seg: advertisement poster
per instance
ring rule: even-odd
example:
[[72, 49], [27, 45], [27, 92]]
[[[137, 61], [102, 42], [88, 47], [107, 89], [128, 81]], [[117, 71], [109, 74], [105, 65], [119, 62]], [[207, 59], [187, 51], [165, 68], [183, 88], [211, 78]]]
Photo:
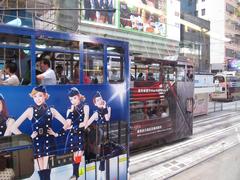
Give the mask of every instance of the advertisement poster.
[[134, 0], [130, 1], [124, 0], [120, 0], [120, 28], [136, 31], [155, 34], [157, 35], [166, 36], [166, 0]]
[[[86, 8], [86, 10], [82, 12], [82, 21], [85, 22], [96, 23], [106, 25], [115, 25], [115, 13], [112, 11], [115, 7], [115, 0], [83, 0], [83, 4], [82, 5], [85, 10]], [[93, 9], [94, 10], [89, 10], [89, 9]]]

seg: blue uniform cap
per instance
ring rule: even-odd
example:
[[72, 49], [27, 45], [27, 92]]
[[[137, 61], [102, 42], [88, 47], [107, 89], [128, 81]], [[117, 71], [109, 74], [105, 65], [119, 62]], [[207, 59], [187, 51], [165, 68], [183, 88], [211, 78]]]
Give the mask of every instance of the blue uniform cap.
[[46, 86], [41, 86], [43, 85], [35, 87], [32, 89], [38, 92], [47, 93], [47, 91], [45, 87]]
[[3, 96], [0, 92], [0, 100], [5, 101]]
[[102, 97], [100, 92], [98, 91], [97, 91], [94, 97], [94, 99], [100, 97]]
[[76, 96], [74, 95], [79, 95], [80, 94], [79, 90], [75, 87], [74, 87], [70, 89], [68, 93], [68, 96], [71, 97]]

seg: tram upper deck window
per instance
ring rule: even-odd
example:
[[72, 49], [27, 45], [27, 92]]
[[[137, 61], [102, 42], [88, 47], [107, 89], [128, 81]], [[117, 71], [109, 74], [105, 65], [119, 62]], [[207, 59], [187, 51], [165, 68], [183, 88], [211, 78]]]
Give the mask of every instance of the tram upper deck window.
[[54, 53], [54, 58], [51, 60], [54, 61], [53, 66], [54, 66], [53, 69], [54, 70], [56, 74], [57, 84], [79, 84], [79, 61], [80, 57], [79, 54], [65, 53]]
[[96, 55], [85, 54], [84, 56], [84, 60], [83, 79], [84, 84], [99, 84], [103, 83], [103, 54], [102, 56]]
[[175, 81], [176, 77], [176, 71], [174, 66], [165, 66], [163, 67], [164, 73], [163, 71], [164, 75], [164, 80], [167, 81]]
[[38, 38], [36, 41], [36, 47], [40, 49], [50, 48], [51, 49], [69, 50], [73, 50], [78, 51], [80, 47], [79, 43], [78, 41], [74, 41], [59, 39], [48, 38], [42, 37], [43, 38]]
[[37, 59], [36, 66], [37, 83], [40, 84], [45, 85], [66, 84], [79, 84], [79, 54], [69, 53], [51, 52], [47, 51], [41, 52], [43, 51], [37, 51], [36, 58]]
[[4, 48], [0, 48], [0, 85], [14, 86], [21, 85], [27, 85], [31, 84], [31, 69], [30, 52], [28, 49], [24, 49]]
[[103, 53], [104, 51], [103, 44], [96, 43], [90, 42], [85, 42], [84, 45], [84, 59], [83, 80], [84, 84], [99, 84], [103, 83], [104, 80], [103, 75], [104, 74], [103, 69]]
[[160, 70], [159, 72], [160, 65], [158, 64], [151, 64], [149, 67], [149, 68], [147, 76], [147, 80], [150, 81], [159, 81], [160, 75]]
[[123, 75], [124, 71], [123, 65], [124, 67], [124, 60], [123, 56], [124, 54], [124, 50], [122, 48], [118, 47], [113, 47], [109, 46], [108, 48], [107, 46], [108, 60], [108, 79], [110, 83], [124, 82], [124, 77]]

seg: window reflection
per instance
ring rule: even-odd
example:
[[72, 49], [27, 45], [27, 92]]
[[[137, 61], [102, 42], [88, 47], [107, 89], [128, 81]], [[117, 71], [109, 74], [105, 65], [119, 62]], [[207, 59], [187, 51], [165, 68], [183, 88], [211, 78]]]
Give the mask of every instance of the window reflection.
[[83, 73], [84, 71], [83, 78], [84, 84], [99, 84], [103, 83], [103, 56], [98, 56], [85, 54], [84, 59], [84, 68]]

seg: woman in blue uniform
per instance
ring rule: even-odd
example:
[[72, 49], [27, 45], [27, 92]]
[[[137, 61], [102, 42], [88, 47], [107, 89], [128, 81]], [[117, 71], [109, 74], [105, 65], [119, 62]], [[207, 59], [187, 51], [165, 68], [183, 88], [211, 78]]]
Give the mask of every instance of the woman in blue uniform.
[[35, 105], [29, 107], [16, 121], [13, 125], [12, 130], [14, 134], [19, 134], [23, 133], [17, 128], [27, 119], [31, 120], [32, 127], [32, 132], [31, 137], [33, 140], [34, 150], [34, 154], [35, 162], [38, 163], [40, 180], [50, 180], [50, 169], [48, 168], [48, 164], [49, 156], [53, 155], [55, 150], [54, 136], [51, 135], [52, 119], [54, 118], [61, 122], [65, 127], [67, 124], [65, 120], [59, 112], [55, 108], [47, 106], [46, 101], [49, 97], [45, 87], [43, 86], [39, 86], [34, 88], [33, 88], [32, 92], [28, 95], [34, 99]]
[[[105, 128], [106, 123], [110, 121], [111, 113], [111, 107], [108, 107], [105, 100], [104, 101], [100, 93], [101, 92], [97, 92], [95, 96], [93, 98], [93, 102], [97, 109], [89, 119], [85, 127], [86, 128], [90, 125], [95, 121], [96, 121], [97, 127], [99, 133], [97, 133], [97, 142], [98, 155], [103, 156], [104, 154], [104, 144], [106, 137], [106, 130], [105, 132], [106, 126]], [[105, 165], [104, 160], [101, 160], [100, 163], [99, 170], [102, 171], [100, 172], [105, 171]]]
[[13, 119], [9, 117], [7, 108], [4, 98], [2, 94], [0, 94], [0, 137], [4, 136], [8, 136], [11, 135], [11, 127], [14, 123], [14, 119]]
[[86, 127], [84, 128], [86, 128], [90, 125], [91, 125], [95, 120], [97, 124], [100, 125], [102, 124], [103, 125], [108, 121], [110, 120], [111, 112], [111, 107], [107, 107], [105, 99], [104, 101], [100, 93], [101, 92], [97, 92], [95, 96], [93, 97], [93, 101], [94, 105], [98, 108], [97, 109], [93, 114], [88, 121]]
[[77, 88], [74, 87], [69, 90], [68, 95], [69, 99], [71, 103], [71, 107], [67, 111], [67, 123], [69, 128], [65, 132], [63, 129], [60, 133], [50, 132], [56, 137], [61, 136], [66, 134], [67, 135], [66, 140], [64, 153], [73, 153], [73, 175], [70, 179], [76, 179], [80, 176], [79, 175], [78, 171], [84, 151], [84, 146], [83, 131], [89, 117], [89, 106], [84, 103], [85, 99], [85, 97], [81, 94]]

